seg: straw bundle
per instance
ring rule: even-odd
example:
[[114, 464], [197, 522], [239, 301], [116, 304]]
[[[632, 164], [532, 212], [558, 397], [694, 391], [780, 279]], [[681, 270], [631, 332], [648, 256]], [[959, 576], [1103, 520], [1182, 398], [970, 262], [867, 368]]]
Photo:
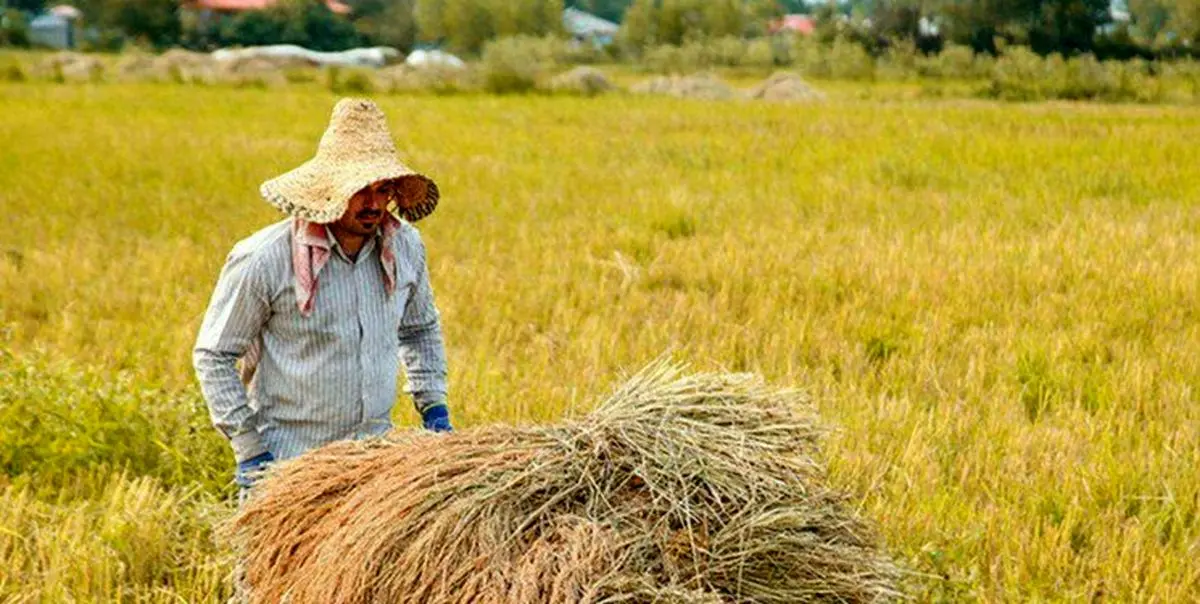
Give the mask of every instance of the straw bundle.
[[167, 73], [159, 69], [153, 56], [146, 54], [133, 52], [123, 55], [117, 64], [115, 70], [118, 79], [122, 81], [164, 81]]
[[709, 100], [723, 100], [733, 98], [735, 94], [734, 90], [721, 80], [712, 75], [702, 74], [691, 76], [685, 76], [657, 77], [637, 84], [630, 90], [636, 94], [664, 95], [682, 98]]
[[634, 378], [586, 418], [561, 425], [529, 428], [491, 427], [448, 435], [398, 434], [384, 441], [334, 443], [275, 469], [231, 525], [243, 553], [250, 600], [255, 603], [497, 602], [874, 602], [895, 598], [896, 568], [875, 548], [864, 523], [848, 511], [842, 497], [824, 486], [824, 468], [815, 458], [820, 430], [797, 393], [774, 391], [750, 376], [708, 375], [681, 377], [676, 368], [658, 363]]
[[381, 88], [394, 93], [423, 93], [448, 94], [473, 90], [480, 87], [476, 73], [466, 68], [434, 64], [419, 66], [404, 64], [398, 64], [381, 69], [376, 72]]
[[166, 74], [169, 79], [179, 82], [200, 83], [210, 83], [216, 79], [216, 64], [208, 54], [189, 51], [181, 49], [170, 49], [155, 59], [155, 67]]
[[42, 60], [38, 67], [38, 71], [42, 76], [57, 80], [69, 82], [95, 82], [103, 79], [104, 67], [103, 63], [94, 57], [80, 53], [64, 51], [55, 53]]
[[594, 96], [611, 91], [616, 88], [605, 76], [600, 70], [585, 66], [581, 66], [554, 77], [549, 83], [549, 89], [554, 92], [580, 95], [585, 96]]
[[749, 98], [773, 101], [802, 101], [823, 100], [826, 96], [821, 92], [809, 86], [807, 82], [797, 74], [788, 72], [776, 72], [749, 92]]
[[[253, 57], [242, 58], [216, 63], [216, 78], [220, 81], [242, 86], [283, 87], [288, 83], [283, 69], [291, 67], [287, 59], [279, 61], [268, 58]], [[304, 65], [299, 62], [293, 62], [292, 65]]]

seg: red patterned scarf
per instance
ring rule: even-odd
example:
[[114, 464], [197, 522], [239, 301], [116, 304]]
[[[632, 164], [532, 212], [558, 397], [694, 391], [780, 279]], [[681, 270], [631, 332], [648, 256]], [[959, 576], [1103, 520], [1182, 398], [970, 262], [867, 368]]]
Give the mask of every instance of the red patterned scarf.
[[[312, 313], [318, 284], [319, 273], [328, 261], [332, 252], [332, 247], [325, 225], [296, 219], [292, 223], [292, 253], [294, 277], [294, 286], [298, 307], [302, 315], [307, 316]], [[400, 221], [386, 211], [380, 230], [380, 257], [387, 294], [392, 295], [396, 288], [396, 259], [392, 244], [393, 236], [401, 225]]]

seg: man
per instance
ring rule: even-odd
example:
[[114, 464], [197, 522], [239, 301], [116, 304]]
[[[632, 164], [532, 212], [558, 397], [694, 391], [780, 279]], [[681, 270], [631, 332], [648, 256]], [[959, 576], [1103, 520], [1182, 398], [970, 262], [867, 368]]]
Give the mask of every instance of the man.
[[430, 214], [438, 202], [438, 189], [431, 180], [407, 168], [398, 159], [383, 113], [369, 100], [343, 99], [337, 104], [314, 159], [260, 186], [264, 199], [291, 216], [236, 244], [226, 260], [194, 347], [194, 366], [215, 427], [230, 441], [237, 463], [236, 479], [244, 497], [260, 471], [275, 460], [288, 459], [332, 441], [381, 435], [390, 429], [399, 365], [405, 365], [408, 387], [427, 430], [451, 431], [446, 396], [446, 362], [439, 318], [429, 283], [424, 246], [412, 223]]

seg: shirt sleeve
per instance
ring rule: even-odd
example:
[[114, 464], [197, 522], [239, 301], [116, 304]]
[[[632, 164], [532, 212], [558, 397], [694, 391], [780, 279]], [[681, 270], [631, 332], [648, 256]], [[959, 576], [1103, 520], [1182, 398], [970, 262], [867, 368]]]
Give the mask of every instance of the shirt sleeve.
[[269, 290], [266, 285], [266, 276], [252, 254], [238, 254], [235, 250], [226, 261], [203, 321], [193, 352], [193, 365], [214, 426], [230, 441], [236, 458], [239, 462], [259, 455], [267, 451], [257, 430], [257, 414], [250, 406], [246, 387], [241, 380], [236, 362], [258, 338], [270, 314]]
[[412, 395], [418, 412], [423, 412], [430, 407], [447, 402], [447, 364], [439, 313], [436, 307], [428, 275], [425, 248], [418, 235], [415, 247], [417, 273], [416, 282], [406, 306], [399, 328], [400, 360], [406, 370], [407, 380], [405, 391]]

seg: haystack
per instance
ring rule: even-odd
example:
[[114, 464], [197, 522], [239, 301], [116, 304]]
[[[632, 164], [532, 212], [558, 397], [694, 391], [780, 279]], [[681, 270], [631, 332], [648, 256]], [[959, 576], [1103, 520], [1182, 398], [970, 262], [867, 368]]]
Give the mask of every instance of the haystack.
[[159, 68], [154, 57], [148, 54], [132, 52], [124, 54], [116, 66], [115, 71], [118, 79], [122, 81], [164, 81], [166, 77], [166, 72]]
[[250, 601], [336, 604], [392, 602], [482, 603], [653, 602], [877, 602], [896, 598], [897, 568], [879, 551], [867, 525], [853, 513], [842, 495], [828, 488], [816, 445], [821, 432], [809, 407], [797, 393], [769, 389], [754, 377], [739, 375], [682, 376], [676, 368], [660, 363], [637, 375], [589, 415], [579, 420], [545, 427], [488, 427], [445, 435], [397, 433], [385, 440], [334, 443], [274, 469], [231, 525], [242, 552]]
[[470, 69], [433, 64], [418, 66], [403, 64], [397, 64], [378, 70], [376, 74], [381, 87], [393, 93], [422, 93], [449, 94], [478, 89], [477, 74]]
[[94, 82], [102, 79], [104, 71], [104, 65], [97, 58], [80, 53], [72, 52], [58, 52], [44, 59], [39, 65], [37, 70], [42, 76], [61, 81], [76, 82]]
[[665, 95], [681, 98], [708, 100], [723, 100], [733, 98], [735, 94], [734, 90], [717, 77], [707, 74], [687, 76], [658, 77], [639, 83], [630, 90], [637, 94]]
[[591, 67], [580, 66], [554, 77], [549, 84], [549, 89], [554, 92], [587, 96], [594, 96], [611, 91], [616, 88], [600, 70]]
[[[247, 59], [238, 59], [216, 63], [216, 79], [239, 86], [283, 87], [289, 82], [284, 72], [286, 63], [265, 58], [256, 57]], [[301, 63], [296, 63], [295, 67], [303, 67]]]
[[166, 74], [172, 80], [181, 82], [206, 83], [214, 81], [216, 73], [216, 64], [208, 54], [178, 49], [171, 49], [156, 58], [155, 63], [157, 68]]
[[773, 101], [806, 101], [823, 100], [826, 96], [821, 92], [813, 88], [801, 77], [797, 74], [789, 72], [777, 72], [752, 89], [748, 94], [749, 98]]

